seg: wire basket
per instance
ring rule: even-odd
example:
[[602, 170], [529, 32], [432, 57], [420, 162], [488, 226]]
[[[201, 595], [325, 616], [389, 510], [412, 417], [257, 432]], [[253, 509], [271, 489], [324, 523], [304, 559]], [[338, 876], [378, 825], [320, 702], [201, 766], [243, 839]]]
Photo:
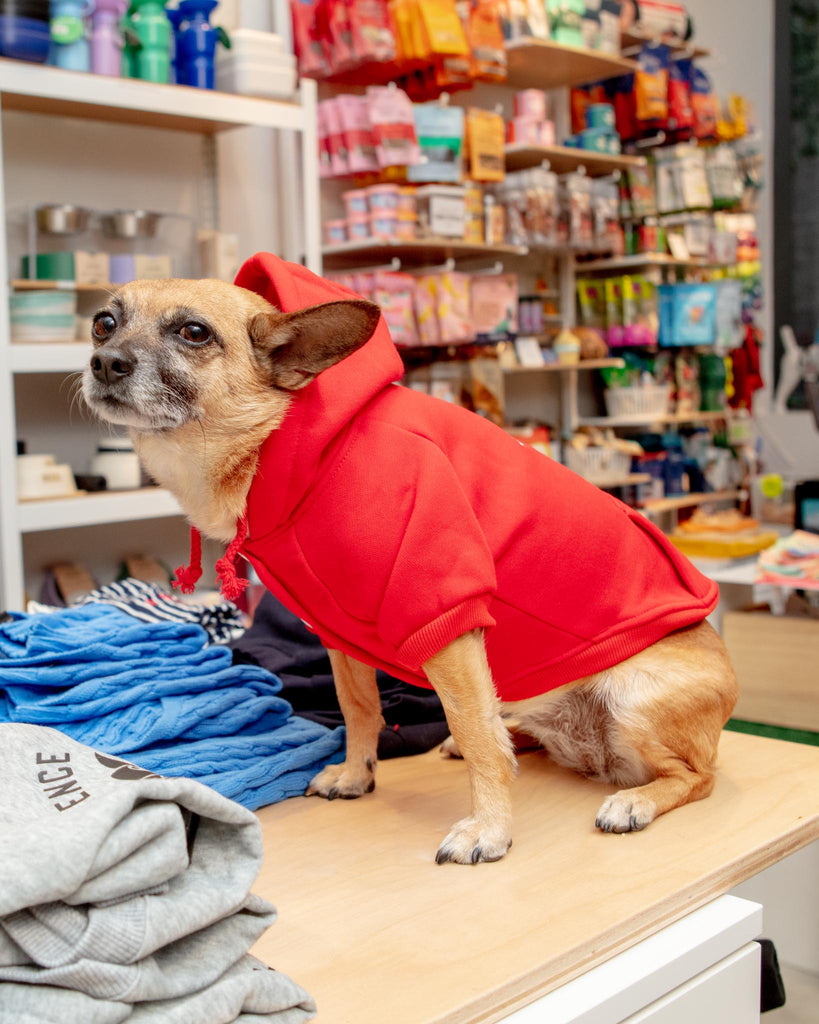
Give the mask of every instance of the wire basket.
[[566, 463], [568, 468], [587, 479], [597, 482], [615, 478], [621, 478], [629, 474], [631, 463], [631, 455], [613, 448], [598, 446], [590, 446], [583, 449], [577, 450], [570, 447], [566, 448]]
[[670, 404], [671, 390], [669, 385], [645, 385], [611, 389], [605, 390], [605, 402], [608, 415], [615, 417], [633, 416], [638, 417], [662, 416], [668, 412]]

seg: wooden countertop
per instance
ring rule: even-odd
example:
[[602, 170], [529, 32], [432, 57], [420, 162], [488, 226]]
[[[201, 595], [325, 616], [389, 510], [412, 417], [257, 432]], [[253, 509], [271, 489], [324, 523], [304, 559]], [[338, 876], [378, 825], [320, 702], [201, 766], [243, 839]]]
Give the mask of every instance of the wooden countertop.
[[433, 858], [440, 840], [468, 805], [466, 770], [460, 761], [442, 761], [439, 752], [379, 763], [375, 793], [355, 801], [295, 798], [260, 811], [266, 849], [264, 865], [254, 890], [276, 904], [280, 916], [252, 952], [305, 987], [318, 1002], [320, 1024], [486, 1024], [500, 1019], [651, 934], [819, 837], [819, 749], [726, 731], [721, 740], [719, 778], [712, 797], [662, 816], [643, 832], [624, 835], [603, 834], [593, 828], [594, 813], [611, 788], [592, 783], [552, 764], [540, 751], [523, 754], [513, 791], [514, 843], [506, 859], [492, 864], [435, 866]]

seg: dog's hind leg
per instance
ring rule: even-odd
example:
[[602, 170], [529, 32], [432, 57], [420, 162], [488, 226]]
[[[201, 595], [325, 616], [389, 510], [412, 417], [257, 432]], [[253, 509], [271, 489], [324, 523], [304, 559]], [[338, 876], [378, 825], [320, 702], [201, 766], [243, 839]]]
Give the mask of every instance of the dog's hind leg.
[[482, 631], [473, 631], [458, 638], [424, 664], [424, 671], [442, 702], [453, 739], [468, 768], [471, 793], [471, 810], [469, 816], [455, 823], [438, 850], [436, 860], [438, 864], [450, 861], [469, 863], [498, 860], [505, 855], [511, 843], [511, 807], [510, 784], [516, 772], [516, 761], [510, 736], [500, 718], [499, 705], [486, 656]]
[[516, 726], [539, 740], [555, 761], [598, 780], [625, 787], [605, 800], [596, 816], [596, 826], [607, 833], [641, 830], [663, 812], [709, 795], [714, 785], [714, 769], [721, 730], [737, 699], [737, 682], [723, 643], [710, 625], [704, 622], [667, 636], [645, 650], [607, 670], [533, 699], [504, 706], [504, 716], [511, 728]]
[[374, 669], [341, 652], [330, 650], [329, 654], [338, 698], [346, 726], [346, 755], [343, 764], [328, 766], [312, 779], [304, 795], [319, 795], [332, 800], [337, 797], [351, 799], [372, 791], [375, 786], [378, 735], [385, 722], [381, 713], [381, 702]]

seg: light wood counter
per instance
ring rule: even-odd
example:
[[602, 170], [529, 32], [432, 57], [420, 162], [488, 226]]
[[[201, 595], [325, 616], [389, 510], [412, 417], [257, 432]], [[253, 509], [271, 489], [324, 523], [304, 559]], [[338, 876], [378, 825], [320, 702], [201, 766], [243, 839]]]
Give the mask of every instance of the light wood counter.
[[435, 866], [434, 851], [454, 820], [465, 813], [468, 796], [465, 765], [442, 760], [437, 752], [379, 763], [376, 793], [355, 801], [293, 799], [260, 811], [267, 854], [254, 890], [276, 904], [280, 918], [252, 950], [262, 960], [290, 975], [311, 993], [319, 1005], [319, 1024], [482, 1024], [498, 1020], [639, 941], [819, 837], [819, 749], [734, 733], [723, 733], [717, 786], [710, 798], [663, 815], [643, 832], [624, 835], [603, 834], [592, 827], [596, 810], [611, 788], [592, 783], [554, 765], [541, 752], [523, 753], [513, 792], [515, 841], [505, 860], [492, 864]]

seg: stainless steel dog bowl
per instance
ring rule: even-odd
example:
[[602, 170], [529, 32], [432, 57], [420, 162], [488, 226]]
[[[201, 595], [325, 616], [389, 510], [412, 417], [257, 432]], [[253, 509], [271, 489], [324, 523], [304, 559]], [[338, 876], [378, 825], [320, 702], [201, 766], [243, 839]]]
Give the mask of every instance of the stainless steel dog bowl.
[[106, 235], [113, 237], [128, 238], [154, 237], [161, 214], [143, 210], [117, 210], [102, 216], [103, 229]]
[[72, 204], [46, 204], [36, 208], [36, 216], [37, 226], [40, 231], [56, 234], [75, 234], [85, 230], [88, 222], [88, 210]]

